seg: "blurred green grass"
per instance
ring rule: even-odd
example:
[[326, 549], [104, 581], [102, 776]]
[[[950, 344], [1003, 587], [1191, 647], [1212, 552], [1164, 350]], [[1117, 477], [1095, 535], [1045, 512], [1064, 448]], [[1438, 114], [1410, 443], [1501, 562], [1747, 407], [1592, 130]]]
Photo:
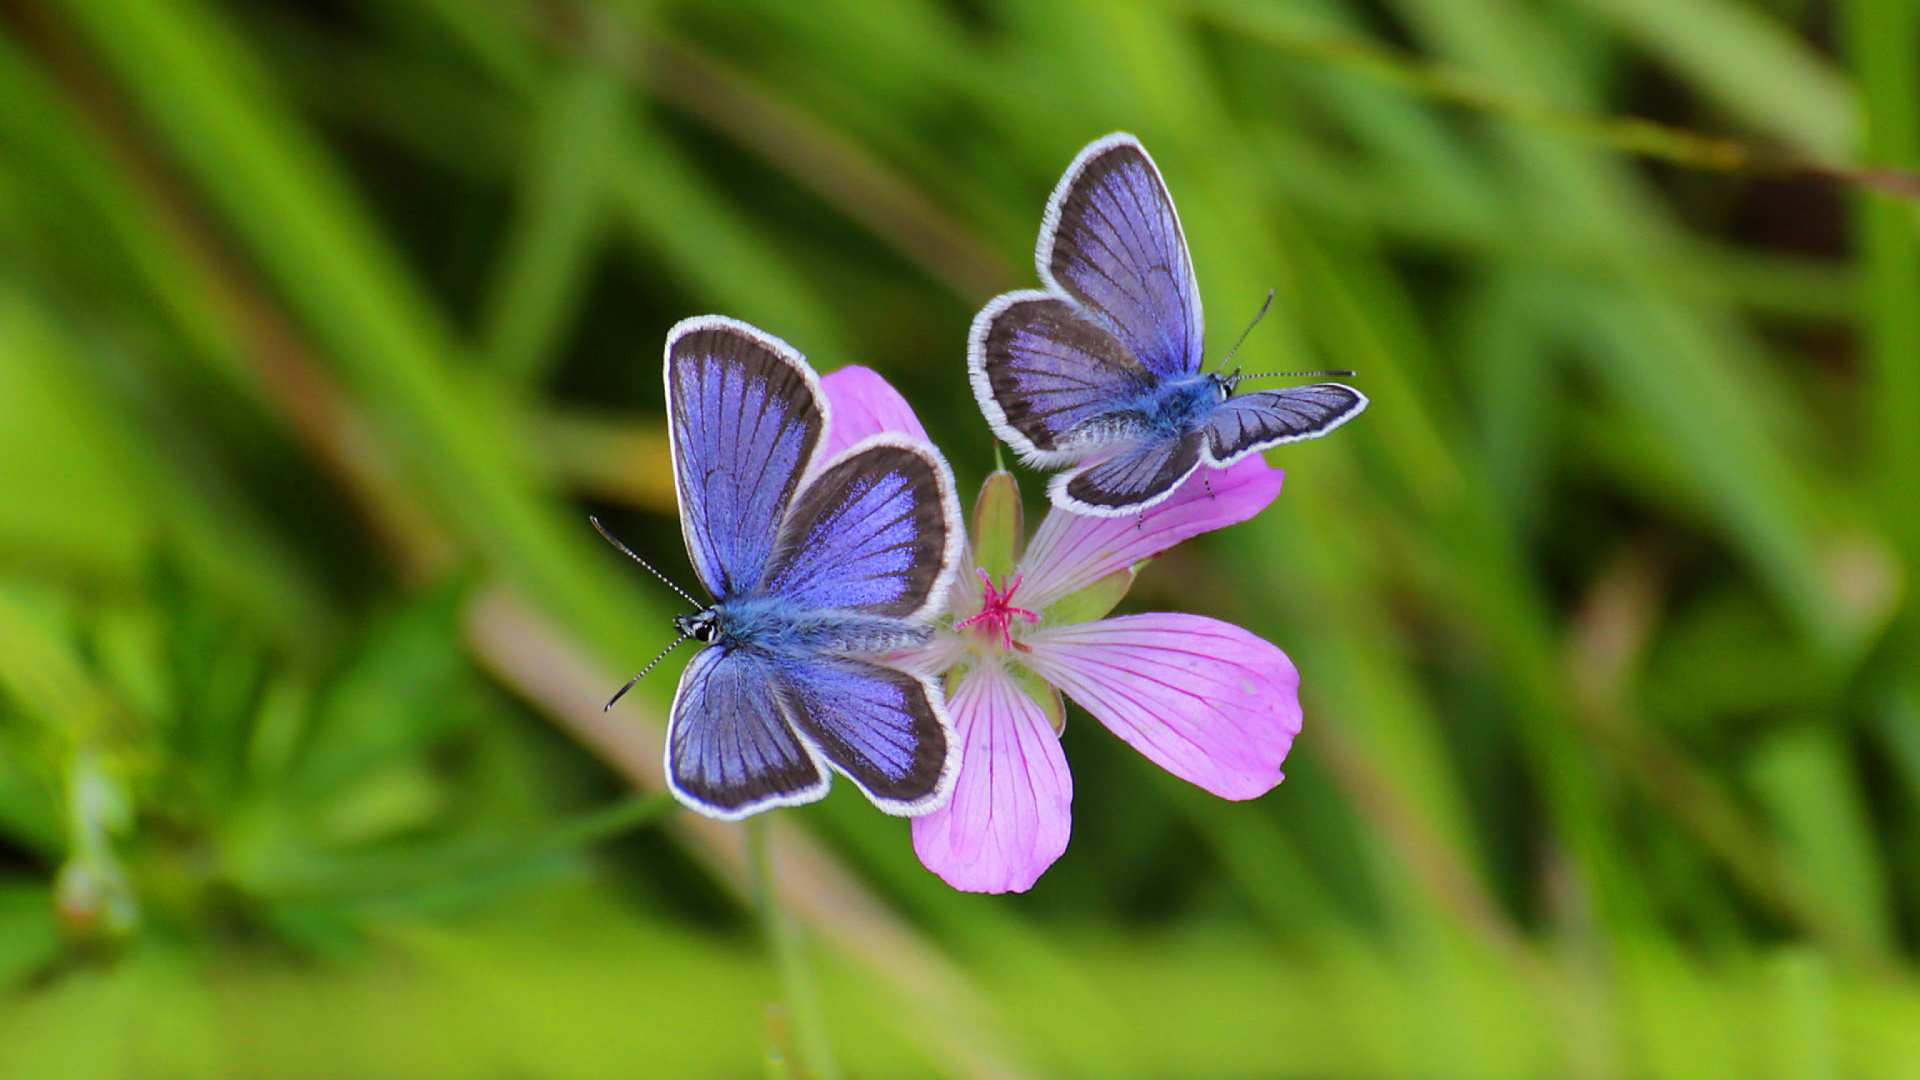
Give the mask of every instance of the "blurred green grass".
[[[674, 319], [719, 310], [786, 336], [824, 368], [867, 362], [903, 387], [971, 490], [993, 457], [961, 378], [967, 319], [992, 292], [1024, 284], [1043, 197], [1080, 144], [1122, 127], [1153, 148], [1179, 201], [1218, 338], [1279, 290], [1244, 359], [1260, 369], [1356, 368], [1375, 406], [1339, 437], [1274, 453], [1287, 490], [1260, 519], [1177, 550], [1144, 574], [1129, 602], [1237, 619], [1285, 647], [1302, 669], [1308, 722], [1281, 788], [1255, 804], [1224, 804], [1158, 774], [1080, 716], [1066, 736], [1079, 790], [1072, 848], [1029, 896], [957, 896], [913, 862], [905, 828], [845, 794], [781, 818], [782, 881], [810, 935], [835, 1051], [850, 1076], [1919, 1076], [1920, 626], [1905, 586], [1920, 551], [1920, 252], [1915, 205], [1847, 183], [1863, 169], [1920, 167], [1920, 15], [1907, 0], [1384, 0], [979, 0], [686, 2], [30, 0], [0, 7], [0, 1073], [21, 1077], [746, 1076], [758, 1069], [775, 983], [741, 902], [738, 830], [691, 821], [644, 796], [673, 665], [605, 719], [596, 704], [665, 639], [672, 605], [585, 527], [600, 511], [663, 566], [682, 566], [662, 452], [657, 349]], [[1722, 171], [1729, 146], [1816, 172]]]

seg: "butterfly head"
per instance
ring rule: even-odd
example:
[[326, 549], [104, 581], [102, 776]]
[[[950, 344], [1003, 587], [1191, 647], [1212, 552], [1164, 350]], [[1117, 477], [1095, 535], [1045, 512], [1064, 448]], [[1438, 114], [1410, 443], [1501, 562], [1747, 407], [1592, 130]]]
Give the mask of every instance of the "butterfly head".
[[715, 610], [710, 608], [691, 615], [679, 615], [674, 618], [674, 628], [684, 638], [692, 638], [704, 644], [710, 644], [718, 638], [719, 634], [718, 618]]

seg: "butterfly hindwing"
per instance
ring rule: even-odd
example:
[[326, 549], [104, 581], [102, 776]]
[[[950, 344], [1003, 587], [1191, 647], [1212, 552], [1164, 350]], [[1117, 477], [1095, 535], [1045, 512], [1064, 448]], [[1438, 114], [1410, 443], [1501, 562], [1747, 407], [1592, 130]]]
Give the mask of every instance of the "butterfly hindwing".
[[1198, 288], [1178, 215], [1156, 165], [1137, 139], [1118, 132], [1088, 145], [1068, 168], [1049, 201], [1035, 258], [1041, 279], [1105, 322], [1145, 367], [1164, 379], [1200, 371], [1204, 338], [1204, 321]]
[[942, 693], [923, 676], [849, 657], [821, 656], [787, 666], [783, 671], [793, 723], [834, 767], [858, 785], [877, 807], [891, 814], [913, 816], [936, 808], [948, 797], [960, 755]]
[[1068, 464], [1116, 435], [1118, 410], [1153, 386], [1155, 378], [1120, 340], [1061, 296], [1028, 290], [999, 296], [975, 317], [968, 359], [975, 395], [996, 434], [1032, 464]]
[[785, 521], [766, 590], [800, 607], [910, 620], [938, 612], [954, 571], [960, 532], [951, 474], [936, 449], [899, 435], [879, 435], [863, 441], [825, 464], [800, 490]]
[[1055, 504], [1076, 513], [1094, 516], [1117, 516], [1136, 513], [1163, 500], [1202, 463], [1203, 434], [1197, 430], [1182, 434], [1145, 440], [1098, 461], [1056, 475], [1049, 484], [1049, 496]]
[[827, 421], [817, 379], [801, 357], [782, 342], [746, 324], [718, 316], [703, 316], [678, 323], [667, 336], [665, 375], [675, 481], [688, 553], [704, 585], [718, 599], [738, 595], [758, 584], [768, 570], [779, 525], [822, 436]]
[[814, 802], [827, 792], [830, 779], [815, 749], [797, 735], [783, 705], [785, 680], [772, 658], [753, 651], [710, 647], [695, 655], [683, 673], [671, 707], [666, 752], [666, 773], [672, 790], [681, 801], [711, 817], [734, 821], [768, 807]]
[[1363, 411], [1369, 402], [1363, 394], [1342, 384], [1330, 383], [1307, 386], [1265, 390], [1230, 397], [1210, 414], [1205, 423], [1206, 455], [1216, 465], [1231, 464], [1249, 453], [1272, 446], [1320, 437]]

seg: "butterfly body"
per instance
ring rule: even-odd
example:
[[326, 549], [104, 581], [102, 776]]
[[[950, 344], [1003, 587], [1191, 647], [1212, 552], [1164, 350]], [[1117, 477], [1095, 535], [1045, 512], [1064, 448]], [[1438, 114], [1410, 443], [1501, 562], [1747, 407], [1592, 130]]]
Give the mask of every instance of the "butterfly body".
[[1210, 373], [1164, 380], [1144, 391], [1126, 411], [1139, 414], [1144, 431], [1150, 435], [1165, 438], [1176, 437], [1198, 430], [1213, 411], [1231, 395], [1231, 384], [1225, 377]]
[[771, 655], [789, 652], [863, 654], [880, 653], [923, 645], [931, 633], [926, 627], [887, 617], [860, 617], [798, 604], [779, 596], [749, 595], [722, 601], [696, 615], [675, 617], [676, 629], [708, 645], [727, 650], [749, 650]]
[[975, 318], [969, 341], [969, 369], [976, 398], [995, 433], [1033, 467], [1073, 467], [1050, 481], [1050, 499], [1065, 510], [1099, 516], [1130, 515], [1162, 501], [1195, 469], [1225, 466], [1261, 449], [1320, 436], [1362, 412], [1368, 400], [1353, 388], [1331, 383], [1234, 395], [1236, 376], [1202, 370], [1205, 319], [1179, 218], [1156, 166], [1134, 137], [1117, 133], [1090, 144], [1075, 158], [1049, 200], [1036, 250], [1036, 266], [1046, 289], [1009, 292], [991, 300]]
[[770, 807], [810, 802], [826, 794], [832, 769], [850, 778], [881, 809], [904, 816], [928, 812], [944, 802], [959, 756], [939, 686], [926, 674], [895, 664], [893, 656], [927, 640], [930, 620], [941, 612], [960, 549], [959, 511], [949, 470], [933, 446], [901, 435], [875, 435], [828, 457], [817, 453], [828, 425], [827, 403], [810, 365], [785, 343], [736, 320], [707, 316], [678, 323], [668, 335], [665, 370], [674, 476], [689, 557], [714, 603], [695, 614], [676, 617], [676, 630], [706, 645], [683, 672], [670, 712], [666, 764], [669, 787], [682, 802], [708, 816], [731, 821]]

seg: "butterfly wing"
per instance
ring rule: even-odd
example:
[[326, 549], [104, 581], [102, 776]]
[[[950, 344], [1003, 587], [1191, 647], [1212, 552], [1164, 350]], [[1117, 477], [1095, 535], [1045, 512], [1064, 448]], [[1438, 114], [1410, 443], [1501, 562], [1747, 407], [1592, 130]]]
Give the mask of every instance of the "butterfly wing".
[[1204, 424], [1207, 457], [1213, 464], [1226, 466], [1259, 449], [1320, 437], [1351, 419], [1367, 408], [1368, 400], [1361, 392], [1341, 384], [1330, 383], [1261, 391], [1230, 397], [1210, 414]]
[[925, 619], [941, 610], [958, 555], [959, 513], [950, 472], [936, 449], [899, 435], [876, 435], [812, 470], [827, 410], [810, 367], [782, 342], [734, 320], [710, 317], [683, 322], [669, 335], [666, 370], [675, 476], [689, 552], [704, 583], [722, 602], [751, 597], [740, 615], [758, 627], [745, 645], [717, 644], [690, 661], [673, 703], [666, 758], [671, 788], [682, 801], [710, 816], [732, 820], [771, 807], [817, 800], [830, 785], [827, 763], [846, 773], [883, 809], [897, 814], [925, 813], [944, 799], [958, 757], [942, 695], [926, 678], [846, 654], [885, 651], [926, 637]]
[[1133, 136], [1118, 132], [1088, 145], [1073, 161], [1052, 194], [1043, 221], [1035, 262], [1043, 281], [1104, 322], [1145, 367], [1161, 378], [1199, 372], [1202, 360], [1204, 323], [1198, 288], [1178, 215], [1157, 166]]
[[1084, 488], [1102, 478], [1130, 484], [1135, 473], [1174, 467], [1186, 452], [1179, 439], [1161, 446], [1142, 418], [1142, 407], [1163, 380], [1199, 372], [1205, 331], [1200, 299], [1177, 213], [1153, 160], [1132, 136], [1116, 133], [1085, 147], [1068, 168], [1048, 202], [1035, 260], [1048, 291], [1006, 293], [976, 315], [968, 355], [975, 394], [993, 430], [1032, 466], [1072, 465], [1094, 454], [1108, 452], [1109, 464], [1080, 484]]
[[1069, 464], [1128, 434], [1126, 406], [1151, 389], [1156, 379], [1118, 338], [1057, 295], [1025, 290], [996, 297], [975, 318], [969, 345], [969, 368], [975, 396], [993, 431], [1029, 464], [1041, 466]]
[[697, 654], [685, 668], [671, 707], [666, 752], [666, 773], [671, 790], [682, 802], [706, 816], [733, 821], [770, 807], [801, 804], [819, 799], [827, 792], [831, 780], [815, 748], [795, 732], [785, 705], [787, 681], [775, 659], [756, 651], [710, 647]]
[[892, 433], [866, 439], [828, 461], [800, 492], [780, 530], [777, 552], [763, 591], [805, 610], [848, 613], [920, 621], [940, 613], [959, 553], [960, 513], [950, 470], [938, 451], [928, 444]]
[[746, 324], [716, 315], [683, 320], [668, 333], [665, 372], [675, 484], [688, 553], [704, 585], [717, 598], [736, 596], [758, 583], [768, 571], [780, 522], [815, 453], [826, 424], [825, 407], [816, 376], [798, 353], [776, 338]]
[[931, 812], [947, 800], [958, 765], [959, 750], [941, 691], [923, 676], [859, 659], [817, 654], [787, 663], [781, 670], [787, 694], [783, 697], [795, 726], [835, 768], [855, 783], [878, 808], [893, 815], [910, 816]]
[[925, 636], [924, 621], [942, 611], [961, 547], [960, 513], [949, 468], [933, 446], [888, 433], [864, 440], [830, 460], [799, 492], [784, 526], [766, 593], [811, 614], [794, 638], [797, 647], [781, 668], [786, 704], [794, 725], [834, 767], [855, 782], [878, 807], [891, 814], [912, 815], [930, 811], [946, 799], [959, 753], [941, 691], [924, 677], [846, 654], [884, 652]]
[[1137, 513], [1166, 499], [1201, 463], [1205, 434], [1198, 429], [1168, 437], [1147, 439], [1100, 460], [1054, 476], [1049, 484], [1049, 495], [1053, 504], [1076, 514], [1111, 517]]

